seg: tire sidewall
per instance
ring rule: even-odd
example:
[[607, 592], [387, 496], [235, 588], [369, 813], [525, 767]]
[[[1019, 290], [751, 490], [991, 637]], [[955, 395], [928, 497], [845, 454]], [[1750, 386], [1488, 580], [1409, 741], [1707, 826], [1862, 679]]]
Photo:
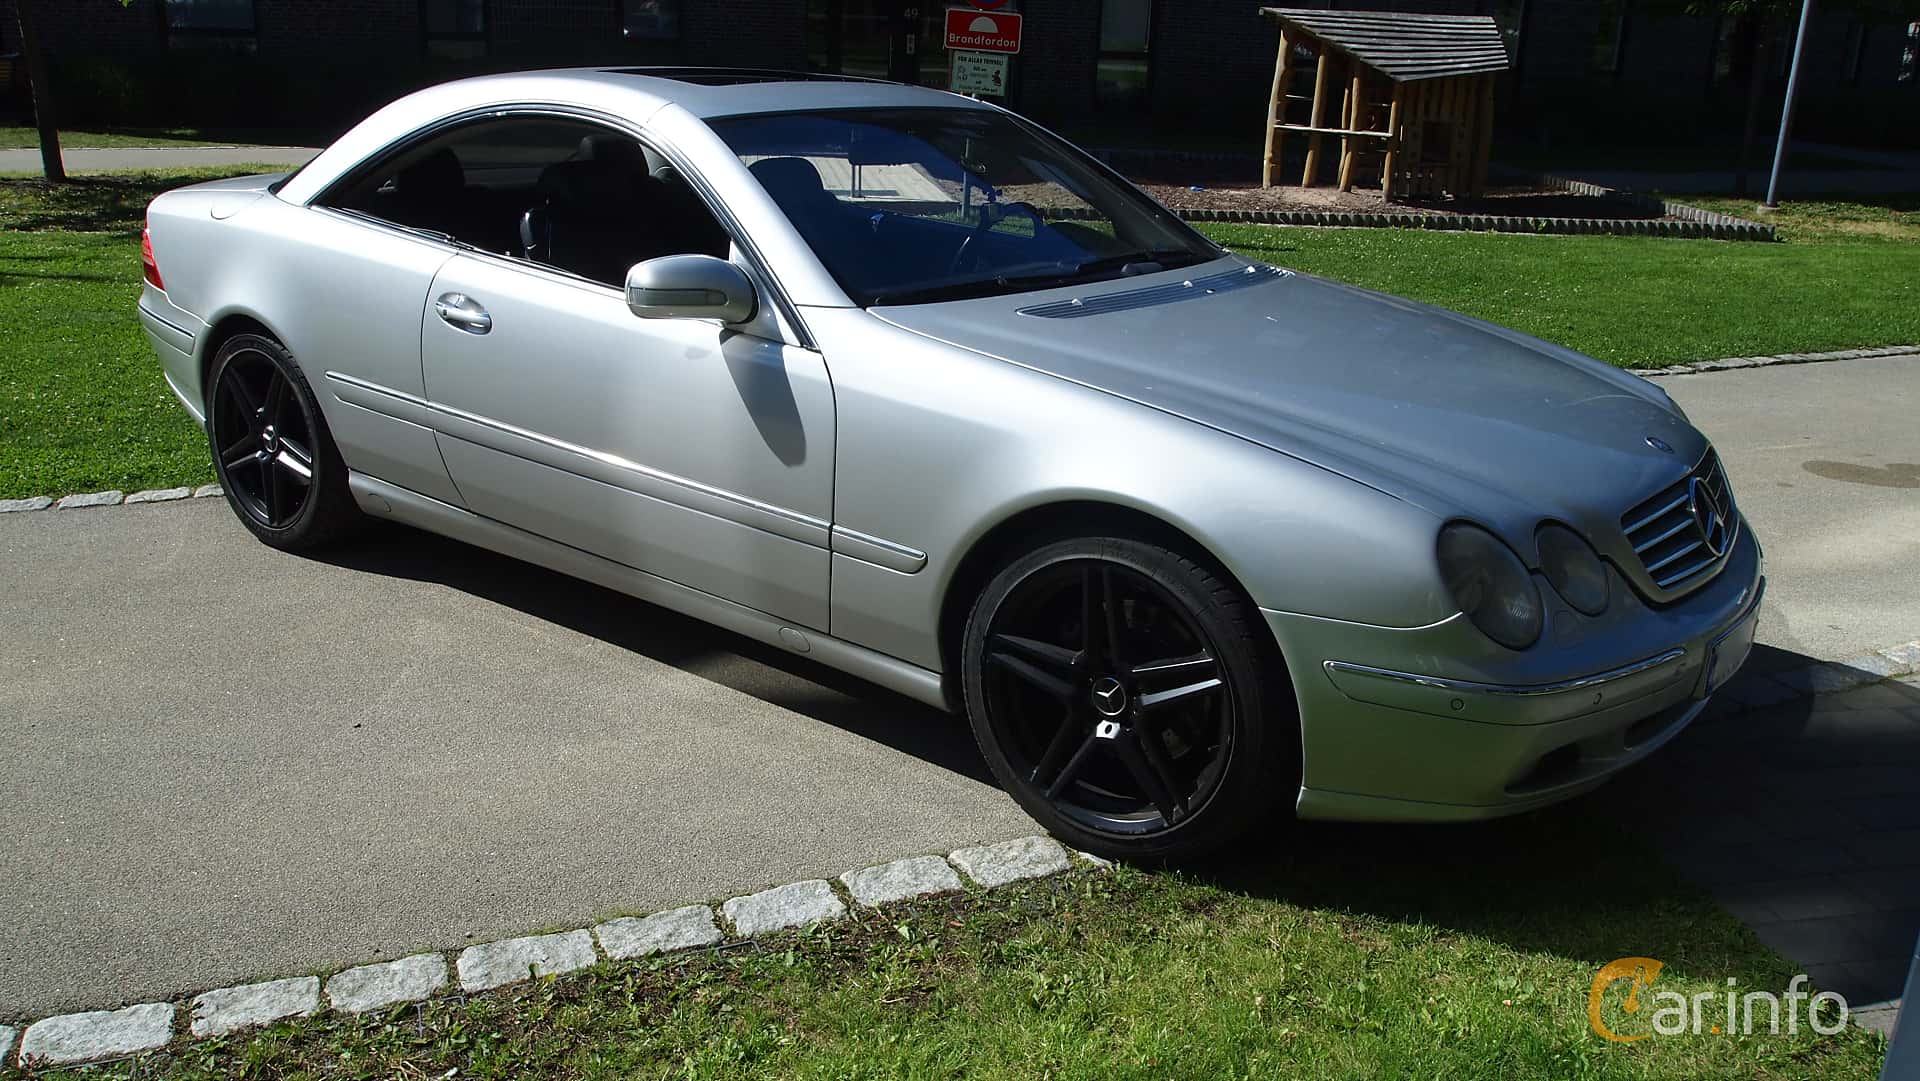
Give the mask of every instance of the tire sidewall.
[[[1062, 540], [1044, 545], [1004, 567], [983, 590], [967, 619], [962, 648], [963, 698], [967, 717], [985, 759], [1001, 784], [1034, 819], [1074, 847], [1104, 855], [1143, 861], [1200, 855], [1226, 844], [1275, 810], [1276, 794], [1298, 788], [1297, 766], [1288, 777], [1277, 777], [1296, 757], [1298, 738], [1294, 708], [1284, 680], [1275, 677], [1273, 650], [1254, 637], [1265, 628], [1246, 624], [1258, 611], [1208, 570], [1161, 547], [1125, 538], [1102, 537]], [[1234, 699], [1231, 748], [1217, 790], [1198, 812], [1173, 827], [1137, 838], [1094, 831], [1062, 813], [1014, 771], [988, 717], [984, 659], [986, 634], [998, 612], [1024, 580], [1061, 562], [1100, 559], [1146, 577], [1182, 605], [1213, 648]], [[1211, 596], [1202, 591], [1208, 581], [1216, 588]]]

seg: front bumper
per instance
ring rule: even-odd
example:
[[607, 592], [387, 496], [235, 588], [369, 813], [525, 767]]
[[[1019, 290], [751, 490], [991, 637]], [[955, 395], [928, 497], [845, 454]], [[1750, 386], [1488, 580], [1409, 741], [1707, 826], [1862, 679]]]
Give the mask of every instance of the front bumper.
[[[1288, 663], [1300, 705], [1304, 778], [1296, 810], [1305, 818], [1390, 821], [1472, 820], [1525, 811], [1585, 792], [1667, 742], [1690, 722], [1747, 656], [1764, 591], [1763, 559], [1749, 529], [1743, 529], [1735, 551], [1717, 579], [1675, 604], [1657, 610], [1631, 604], [1604, 633], [1562, 634], [1510, 659], [1518, 679], [1496, 678], [1501, 657], [1483, 650], [1463, 662], [1458, 646], [1479, 636], [1462, 616], [1426, 628], [1389, 629], [1263, 610]], [[1570, 673], [1543, 669], [1554, 662], [1581, 664]]]

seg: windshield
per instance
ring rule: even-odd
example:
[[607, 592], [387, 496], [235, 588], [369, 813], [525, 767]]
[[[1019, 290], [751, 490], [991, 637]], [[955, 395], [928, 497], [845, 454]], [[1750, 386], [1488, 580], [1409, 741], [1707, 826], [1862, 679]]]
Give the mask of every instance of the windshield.
[[1032, 290], [1187, 266], [1218, 257], [1223, 253], [1169, 212], [1097, 166], [1080, 152], [1005, 114], [971, 109], [873, 109], [754, 116], [711, 120], [711, 126], [751, 170], [842, 287], [860, 306], [924, 302]]

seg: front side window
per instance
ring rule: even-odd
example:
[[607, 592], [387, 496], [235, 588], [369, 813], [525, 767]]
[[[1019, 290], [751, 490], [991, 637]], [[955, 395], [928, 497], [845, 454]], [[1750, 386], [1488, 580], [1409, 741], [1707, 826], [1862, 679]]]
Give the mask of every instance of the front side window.
[[255, 29], [254, 0], [164, 0], [165, 25], [169, 31], [200, 31], [234, 33], [252, 33]]
[[473, 249], [549, 267], [618, 288], [632, 265], [657, 256], [700, 253], [725, 258], [731, 246], [728, 236], [684, 177], [632, 137], [582, 121], [537, 117], [483, 121], [416, 143], [358, 172], [317, 202], [453, 241]]
[[713, 120], [712, 127], [748, 167], [841, 286], [860, 304], [910, 303], [1024, 291], [1189, 265], [1220, 256], [1222, 252], [1169, 212], [1106, 173], [1079, 152], [1008, 115], [983, 111], [934, 108], [791, 113]]

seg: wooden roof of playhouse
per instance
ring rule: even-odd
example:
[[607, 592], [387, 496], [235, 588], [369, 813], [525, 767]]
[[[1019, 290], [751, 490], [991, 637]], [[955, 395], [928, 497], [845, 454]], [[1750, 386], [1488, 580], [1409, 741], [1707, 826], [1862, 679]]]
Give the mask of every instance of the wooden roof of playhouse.
[[[1259, 12], [1280, 25], [1280, 47], [1270, 108], [1263, 184], [1272, 185], [1286, 131], [1308, 135], [1308, 152], [1301, 186], [1317, 184], [1322, 136], [1338, 136], [1341, 141], [1339, 180], [1342, 190], [1351, 190], [1357, 174], [1377, 172], [1384, 197], [1476, 195], [1484, 188], [1485, 164], [1492, 129], [1493, 76], [1509, 67], [1504, 38], [1492, 16], [1267, 8]], [[1297, 47], [1317, 56], [1311, 96], [1294, 93], [1294, 55]], [[1305, 124], [1288, 121], [1288, 108], [1292, 102], [1308, 102], [1311, 117]], [[1339, 109], [1337, 125], [1329, 117], [1336, 99]]]

